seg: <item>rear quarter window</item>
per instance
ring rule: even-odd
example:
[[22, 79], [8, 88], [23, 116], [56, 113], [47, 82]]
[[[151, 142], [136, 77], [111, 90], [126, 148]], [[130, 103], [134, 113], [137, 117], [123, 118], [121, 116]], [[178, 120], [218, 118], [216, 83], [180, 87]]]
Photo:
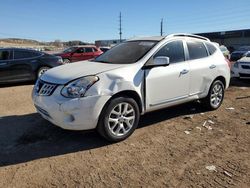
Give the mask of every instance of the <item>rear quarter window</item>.
[[[210, 55], [213, 55], [216, 51], [217, 50], [215, 46], [214, 45], [209, 43], [205, 43], [206, 46], [208, 50]], [[226, 48], [222, 48], [225, 50], [226, 52]]]
[[204, 42], [194, 41], [188, 41], [187, 44], [189, 55], [189, 59], [192, 60], [203, 58], [208, 56], [206, 48], [203, 43]]

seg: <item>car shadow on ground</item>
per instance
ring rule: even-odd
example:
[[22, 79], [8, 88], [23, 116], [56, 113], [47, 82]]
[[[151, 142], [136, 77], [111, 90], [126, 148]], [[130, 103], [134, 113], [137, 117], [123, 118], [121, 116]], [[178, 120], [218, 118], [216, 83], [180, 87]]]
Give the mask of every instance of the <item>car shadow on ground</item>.
[[[94, 131], [68, 131], [57, 127], [45, 120], [36, 113], [24, 115], [0, 117], [0, 167], [17, 164], [43, 158], [61, 155], [98, 148], [109, 145], [110, 143], [101, 137]], [[141, 117], [141, 120], [139, 124], [138, 129], [163, 121], [179, 116], [184, 115], [199, 113], [203, 111], [199, 104], [195, 103], [186, 104], [166, 109], [147, 114]]]
[[0, 85], [0, 88], [4, 88], [11, 87], [21, 86], [34, 85], [35, 83], [35, 81], [27, 81], [25, 82], [10, 83], [3, 83], [5, 84], [1, 83]]
[[250, 87], [250, 79], [243, 79], [231, 78], [230, 82], [230, 86], [241, 87]]

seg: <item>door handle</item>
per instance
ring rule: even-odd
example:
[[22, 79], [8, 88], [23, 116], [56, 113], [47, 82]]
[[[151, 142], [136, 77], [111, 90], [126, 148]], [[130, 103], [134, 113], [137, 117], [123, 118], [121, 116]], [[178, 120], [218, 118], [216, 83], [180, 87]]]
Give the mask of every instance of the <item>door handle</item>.
[[180, 74], [187, 74], [189, 71], [186, 69], [185, 69], [181, 71]]
[[7, 65], [7, 63], [0, 63], [0, 67], [1, 66]]
[[209, 67], [211, 69], [212, 69], [216, 68], [216, 64], [215, 66], [214, 64]]

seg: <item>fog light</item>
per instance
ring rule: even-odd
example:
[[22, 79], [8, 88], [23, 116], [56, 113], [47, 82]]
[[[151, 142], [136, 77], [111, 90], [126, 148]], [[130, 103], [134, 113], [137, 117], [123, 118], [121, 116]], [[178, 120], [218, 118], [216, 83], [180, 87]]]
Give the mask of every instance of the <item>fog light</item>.
[[64, 121], [68, 123], [70, 123], [74, 121], [75, 121], [75, 120], [74, 116], [70, 114], [66, 114], [64, 118]]

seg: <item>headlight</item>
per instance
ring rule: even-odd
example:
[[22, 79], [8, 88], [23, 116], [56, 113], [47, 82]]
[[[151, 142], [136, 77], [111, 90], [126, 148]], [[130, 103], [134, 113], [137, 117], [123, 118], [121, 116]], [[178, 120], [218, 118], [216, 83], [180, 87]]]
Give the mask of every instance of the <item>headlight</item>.
[[237, 61], [235, 64], [234, 62], [234, 67], [237, 68], [239, 68], [239, 63]]
[[99, 80], [100, 79], [96, 76], [86, 76], [73, 81], [69, 83], [62, 89], [61, 93], [64, 97], [73, 98], [77, 98], [84, 97], [84, 96], [86, 92], [93, 84]]

